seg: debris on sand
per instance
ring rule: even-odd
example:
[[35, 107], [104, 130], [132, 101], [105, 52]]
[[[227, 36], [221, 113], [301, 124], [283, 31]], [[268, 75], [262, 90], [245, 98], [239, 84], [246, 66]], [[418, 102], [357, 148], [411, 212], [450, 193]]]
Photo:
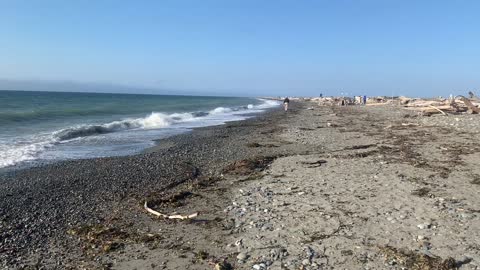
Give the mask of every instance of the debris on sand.
[[120, 229], [116, 226], [103, 224], [98, 224], [96, 225], [88, 225], [67, 229], [67, 234], [73, 237], [78, 237], [82, 244], [82, 248], [85, 253], [93, 255], [98, 254], [107, 253], [122, 249], [127, 243], [152, 243], [163, 238], [157, 234], [148, 234], [130, 233], [124, 230]]
[[316, 160], [318, 161], [310, 162], [305, 161], [301, 162], [301, 163], [305, 165], [309, 165], [308, 168], [314, 168], [319, 167], [323, 164], [327, 163], [327, 161], [325, 160]]
[[216, 264], [215, 263], [215, 268], [213, 269], [218, 270], [233, 270], [233, 269], [232, 265], [227, 262], [220, 262]]
[[421, 197], [423, 197], [429, 195], [431, 190], [430, 189], [426, 187], [423, 187], [412, 191], [411, 194], [414, 195]]
[[474, 176], [473, 174], [473, 178], [475, 178], [471, 181], [471, 185], [472, 184], [480, 185], [480, 175], [475, 174]]
[[194, 196], [196, 195], [189, 191], [180, 191], [165, 198], [155, 199], [158, 195], [153, 195], [147, 196], [147, 198], [144, 202], [143, 206], [146, 211], [158, 217], [161, 217], [169, 219], [181, 219], [181, 220], [194, 218], [194, 217], [198, 216], [198, 213], [194, 213], [189, 215], [183, 215], [175, 214], [169, 215], [161, 213], [149, 207], [148, 205], [155, 206], [165, 206], [167, 205], [171, 207], [178, 207], [182, 205], [182, 201], [190, 197]]
[[255, 172], [259, 172], [264, 170], [274, 161], [275, 157], [260, 157], [249, 159], [248, 159], [237, 161], [230, 165], [224, 168], [224, 172], [226, 173], [240, 175], [247, 175], [251, 174]]
[[151, 195], [147, 197], [148, 202], [153, 206], [164, 205], [179, 206], [179, 203], [187, 198], [194, 196], [196, 195], [189, 191], [180, 191], [167, 197], [165, 198], [157, 199], [153, 198], [159, 195]]
[[369, 148], [374, 147], [377, 145], [375, 144], [368, 144], [364, 145], [355, 145], [350, 147], [346, 147], [344, 150], [361, 150]]
[[463, 101], [466, 106], [468, 107], [468, 111], [466, 112], [473, 114], [479, 114], [480, 112], [480, 108], [472, 103], [468, 98], [461, 96], [459, 96], [461, 101]]
[[108, 252], [116, 250], [124, 246], [124, 242], [131, 236], [126, 232], [114, 227], [110, 227], [102, 225], [96, 225], [92, 226], [84, 226], [67, 230], [68, 235], [77, 236], [84, 240], [84, 244], [83, 248], [85, 251], [89, 251], [89, 253], [104, 252]]
[[247, 147], [256, 148], [261, 147], [261, 144], [254, 142], [250, 143], [249, 144], [248, 142]]
[[268, 148], [279, 147], [278, 145], [272, 144], [262, 144], [254, 142], [250, 143], [249, 143], [245, 146], [252, 148], [266, 147]]
[[164, 214], [154, 210], [148, 207], [147, 201], [145, 201], [144, 206], [145, 210], [150, 213], [158, 217], [161, 217], [169, 219], [181, 219], [181, 220], [194, 218], [198, 216], [198, 213], [194, 213], [189, 215], [178, 215], [180, 214], [170, 215]]
[[386, 260], [399, 264], [411, 270], [444, 270], [457, 269], [456, 261], [450, 257], [444, 260], [441, 258], [436, 256], [413, 252], [408, 250], [393, 248], [395, 247], [386, 246], [384, 247], [380, 247], [380, 251], [384, 254]]
[[434, 100], [418, 99], [410, 100], [408, 103], [402, 104], [406, 109], [415, 111], [419, 112], [423, 115], [429, 116], [430, 115], [440, 113], [447, 116], [447, 113], [462, 113], [466, 112], [472, 114], [476, 114], [480, 113], [480, 107], [479, 109], [480, 102], [474, 98], [470, 99], [460, 95], [450, 99], [432, 99]]

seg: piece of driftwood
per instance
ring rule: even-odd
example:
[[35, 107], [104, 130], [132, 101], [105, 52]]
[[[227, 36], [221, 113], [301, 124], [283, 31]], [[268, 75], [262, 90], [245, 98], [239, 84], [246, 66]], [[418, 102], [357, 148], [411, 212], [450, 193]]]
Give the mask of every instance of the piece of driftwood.
[[417, 99], [419, 100], [415, 100], [403, 105], [405, 107], [427, 107], [431, 105], [434, 106], [439, 106], [448, 105], [442, 100], [443, 101], [433, 100], [427, 100]]
[[438, 113], [454, 113], [463, 112], [467, 110], [467, 107], [461, 106], [464, 104], [453, 103], [451, 104], [439, 105], [435, 106], [431, 105], [427, 105], [422, 107], [406, 107], [403, 109], [417, 111], [427, 115]]
[[415, 123], [401, 123], [402, 126], [411, 127], [415, 126], [419, 126], [419, 124]]
[[323, 164], [327, 163], [327, 161], [325, 160], [320, 160], [313, 162], [309, 162], [305, 161], [301, 162], [302, 164], [309, 165], [308, 168], [314, 168], [319, 167]]
[[476, 107], [469, 99], [463, 96], [459, 96], [461, 101], [463, 101], [468, 108], [470, 113], [475, 114], [479, 114], [480, 112], [480, 108]]
[[401, 105], [405, 105], [409, 103], [414, 101], [414, 99], [403, 96], [399, 96], [401, 97], [398, 97], [398, 101], [399, 100]]
[[445, 112], [436, 107], [432, 105], [427, 106], [431, 108], [432, 108], [438, 111], [444, 115], [447, 115]]
[[150, 213], [156, 216], [171, 219], [181, 219], [181, 220], [194, 218], [198, 216], [198, 213], [194, 213], [189, 215], [169, 215], [163, 214], [148, 207], [147, 201], [145, 201], [144, 206], [145, 210]]

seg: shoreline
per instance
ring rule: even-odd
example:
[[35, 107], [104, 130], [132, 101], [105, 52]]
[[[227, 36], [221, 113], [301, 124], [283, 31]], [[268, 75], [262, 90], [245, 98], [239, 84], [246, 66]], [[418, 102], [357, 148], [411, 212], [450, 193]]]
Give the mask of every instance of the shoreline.
[[1, 168], [0, 169], [0, 177], [3, 175], [8, 176], [24, 170], [35, 168], [43, 167], [51, 165], [58, 163], [67, 162], [73, 162], [81, 160], [97, 159], [108, 158], [117, 158], [139, 155], [143, 154], [150, 153], [157, 147], [160, 142], [166, 139], [176, 136], [192, 132], [193, 130], [212, 127], [225, 125], [229, 123], [236, 122], [245, 121], [259, 116], [260, 115], [267, 113], [276, 109], [274, 106], [269, 108], [264, 108], [262, 112], [246, 112], [238, 115], [246, 118], [241, 120], [237, 120], [227, 121], [223, 123], [197, 127], [190, 128], [189, 127], [187, 131], [172, 135], [167, 136], [163, 138], [157, 139], [152, 140], [153, 145], [129, 154], [122, 155], [118, 155], [99, 157], [76, 158], [74, 159], [63, 159], [41, 160], [23, 161], [17, 164]]
[[[109, 206], [114, 205], [122, 208], [125, 200], [146, 195], [152, 189], [159, 190], [166, 189], [188, 180], [196, 178], [199, 174], [208, 175], [208, 171], [218, 170], [222, 160], [234, 160], [233, 156], [244, 156], [248, 154], [233, 150], [224, 157], [219, 157], [215, 150], [219, 141], [228, 141], [233, 129], [241, 129], [242, 136], [248, 133], [248, 129], [254, 128], [257, 122], [264, 121], [280, 111], [274, 108], [244, 120], [228, 122], [222, 125], [195, 128], [189, 132], [162, 139], [154, 146], [134, 155], [61, 161], [34, 167], [16, 170], [0, 175], [0, 197], [6, 198], [0, 202], [1, 231], [0, 236], [6, 241], [0, 244], [0, 254], [0, 261], [7, 265], [23, 262], [33, 250], [41, 250], [48, 254], [48, 247], [45, 243], [46, 238], [62, 246], [70, 246], [71, 243], [64, 234], [68, 228], [88, 223], [98, 223], [109, 215]], [[194, 152], [196, 156], [191, 157], [190, 152]], [[56, 237], [57, 232], [64, 235]], [[74, 215], [65, 216], [66, 212]], [[233, 147], [229, 145], [224, 150]], [[213, 161], [217, 155], [217, 160]]]
[[[24, 172], [16, 177], [16, 185], [0, 184], [0, 196], [7, 199], [0, 202], [0, 235], [4, 241], [0, 243], [0, 266], [11, 268], [44, 266], [48, 269], [208, 269], [253, 269], [390, 269], [413, 268], [407, 263], [424, 263], [427, 269], [475, 269], [480, 266], [479, 232], [475, 229], [480, 225], [478, 189], [480, 150], [478, 116], [421, 117], [398, 107], [364, 106], [318, 106], [312, 102], [292, 102], [291, 111], [284, 113], [280, 108], [254, 118], [219, 126], [199, 128], [189, 133], [165, 139], [149, 153], [127, 157], [77, 161]], [[185, 221], [156, 218], [144, 209], [145, 202], [153, 209], [162, 213], [199, 214], [195, 219]]]

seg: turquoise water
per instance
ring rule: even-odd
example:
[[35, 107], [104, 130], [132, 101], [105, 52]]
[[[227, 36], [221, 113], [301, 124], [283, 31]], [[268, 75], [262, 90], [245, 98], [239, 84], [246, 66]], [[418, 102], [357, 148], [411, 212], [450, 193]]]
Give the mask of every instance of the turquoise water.
[[0, 91], [0, 168], [16, 165], [46, 161], [122, 155], [137, 153], [154, 144], [154, 140], [181, 133], [196, 127], [222, 124], [229, 121], [242, 120], [278, 104], [275, 102], [251, 98], [144, 95], [53, 92]]

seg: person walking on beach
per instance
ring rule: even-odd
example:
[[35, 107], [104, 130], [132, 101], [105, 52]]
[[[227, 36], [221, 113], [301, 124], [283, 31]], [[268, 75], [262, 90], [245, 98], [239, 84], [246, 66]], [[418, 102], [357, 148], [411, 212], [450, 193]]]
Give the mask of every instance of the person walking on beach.
[[284, 100], [283, 105], [284, 103], [284, 110], [287, 111], [288, 110], [288, 106], [290, 101], [288, 97], [287, 96]]

